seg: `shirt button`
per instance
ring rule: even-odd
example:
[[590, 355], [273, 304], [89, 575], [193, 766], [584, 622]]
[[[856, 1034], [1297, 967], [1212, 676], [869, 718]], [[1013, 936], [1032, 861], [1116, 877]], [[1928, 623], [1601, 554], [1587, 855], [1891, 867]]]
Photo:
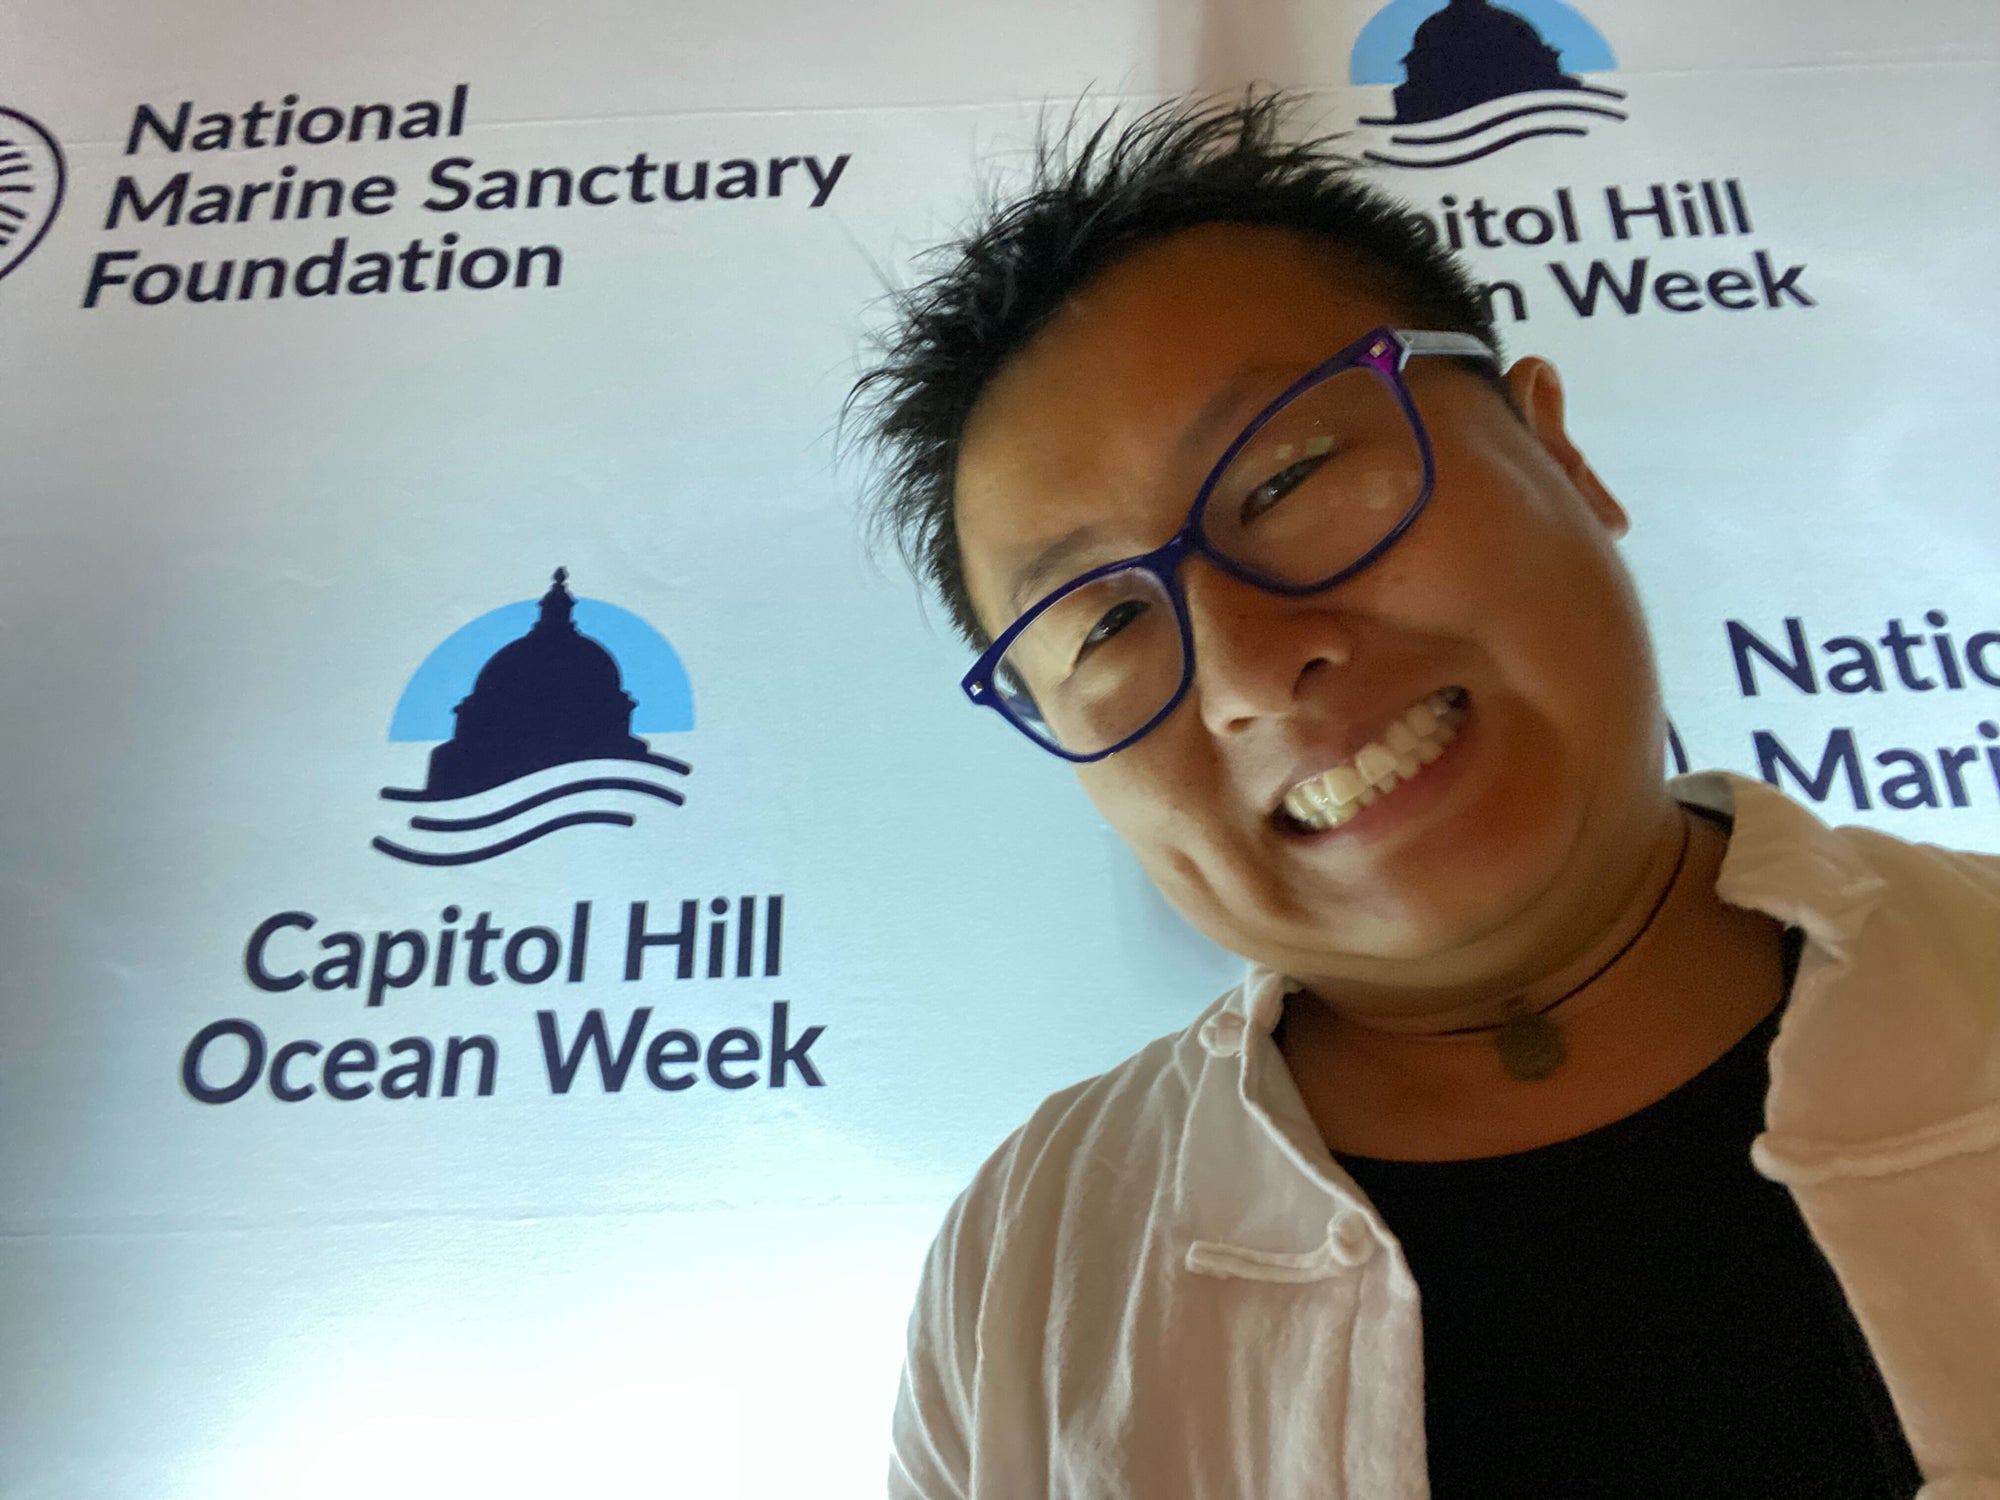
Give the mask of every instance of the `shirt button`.
[[1243, 1016], [1231, 1011], [1224, 1011], [1212, 1017], [1202, 1026], [1201, 1040], [1206, 1050], [1218, 1057], [1236, 1055], [1242, 1051], [1245, 1026]]
[[1375, 1235], [1364, 1217], [1358, 1213], [1348, 1213], [1334, 1218], [1329, 1225], [1328, 1250], [1331, 1257], [1338, 1264], [1349, 1267], [1357, 1267], [1365, 1263], [1372, 1255], [1376, 1247]]

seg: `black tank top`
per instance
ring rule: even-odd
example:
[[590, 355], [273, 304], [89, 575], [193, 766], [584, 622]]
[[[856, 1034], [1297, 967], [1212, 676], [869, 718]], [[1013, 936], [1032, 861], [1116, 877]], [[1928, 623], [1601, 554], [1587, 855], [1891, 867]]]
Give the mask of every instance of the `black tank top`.
[[[1755, 1172], [1749, 1146], [1760, 1130], [1780, 1007], [1722, 1057], [1679, 1089], [1631, 1116], [1571, 1140], [1508, 1156], [1436, 1164], [1339, 1157], [1400, 1240], [1421, 1294], [1429, 1465], [1434, 1500], [1568, 1500], [1572, 1497], [1672, 1497], [1676, 1500], [1909, 1500], [1921, 1479], [1883, 1382], [1839, 1285], [1786, 1190]], [[1787, 1000], [1803, 937], [1795, 928], [1784, 935]]]

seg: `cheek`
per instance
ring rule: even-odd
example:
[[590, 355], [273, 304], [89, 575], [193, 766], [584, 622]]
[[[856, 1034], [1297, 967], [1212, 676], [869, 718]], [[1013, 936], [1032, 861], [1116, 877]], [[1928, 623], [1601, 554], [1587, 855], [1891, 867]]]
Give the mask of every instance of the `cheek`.
[[1149, 865], [1195, 833], [1198, 820], [1180, 812], [1191, 800], [1185, 778], [1138, 775], [1129, 767], [1115, 766], [1117, 761], [1135, 752], [1128, 750], [1108, 763], [1078, 768], [1078, 779], [1105, 822]]
[[1192, 712], [1176, 716], [1135, 747], [1099, 764], [1077, 768], [1078, 780], [1100, 814], [1162, 886], [1191, 883], [1206, 886], [1244, 858], [1245, 837], [1223, 779], [1223, 768], [1205, 736], [1189, 731]]
[[1404, 541], [1372, 573], [1371, 599], [1404, 624], [1471, 647], [1488, 689], [1508, 702], [1508, 716], [1551, 767], [1605, 759], [1621, 763], [1644, 754], [1643, 740], [1660, 713], [1649, 642], [1638, 599], [1612, 537], [1558, 470], [1495, 440], [1483, 448], [1440, 451], [1438, 487], [1430, 506]]
[[1506, 639], [1512, 648], [1565, 656], [1606, 648], [1628, 655], [1624, 643], [1642, 634], [1636, 598], [1610, 535], [1547, 456], [1495, 440], [1476, 447], [1440, 449], [1434, 499], [1404, 543], [1383, 560], [1391, 577], [1444, 619], [1456, 621], [1472, 639]]
[[1266, 910], [1278, 892], [1267, 888], [1248, 852], [1195, 810], [1136, 797], [1093, 798], [1101, 811], [1162, 898], [1193, 928], [1229, 951], [1246, 952], [1250, 942], [1242, 915]]

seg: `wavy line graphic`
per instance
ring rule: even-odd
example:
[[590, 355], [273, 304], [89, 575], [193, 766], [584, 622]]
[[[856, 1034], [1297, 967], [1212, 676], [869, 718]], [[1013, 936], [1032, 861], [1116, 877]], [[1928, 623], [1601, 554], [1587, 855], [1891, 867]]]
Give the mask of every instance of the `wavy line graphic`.
[[1464, 129], [1442, 134], [1428, 135], [1409, 133], [1390, 135], [1392, 144], [1420, 146], [1443, 145], [1469, 139], [1511, 121], [1532, 115], [1548, 113], [1582, 113], [1623, 121], [1630, 117], [1625, 112], [1606, 106], [1586, 104], [1564, 103], [1534, 105], [1506, 112]]
[[1579, 126], [1546, 126], [1518, 132], [1469, 152], [1442, 158], [1426, 159], [1402, 158], [1371, 150], [1363, 152], [1364, 159], [1384, 165], [1425, 169], [1443, 168], [1478, 160], [1523, 140], [1544, 136], [1563, 136], [1582, 137], [1588, 134], [1587, 128]]
[[1500, 95], [1466, 107], [1455, 114], [1438, 119], [1418, 122], [1401, 120], [1392, 115], [1360, 117], [1355, 123], [1364, 126], [1387, 127], [1416, 124], [1429, 125], [1445, 125], [1478, 117], [1482, 111], [1530, 101], [1536, 105], [1572, 101], [1581, 93], [1616, 100], [1627, 98], [1626, 91], [1599, 85], [1581, 85], [1575, 88], [1540, 89]]
[[379, 836], [370, 841], [373, 848], [407, 862], [429, 866], [455, 866], [479, 862], [508, 852], [564, 828], [585, 824], [605, 824], [631, 827], [637, 819], [630, 814], [595, 811], [584, 811], [557, 817], [489, 846], [471, 850], [444, 852], [431, 852], [408, 849]]
[[480, 816], [454, 819], [415, 816], [410, 819], [411, 828], [433, 832], [464, 832], [492, 827], [530, 810], [569, 795], [598, 790], [626, 790], [652, 796], [675, 805], [682, 805], [686, 799], [680, 792], [648, 782], [627, 778], [602, 777], [581, 779], [518, 801], [502, 809]]
[[[1612, 103], [1627, 98], [1622, 90], [1586, 84], [1576, 89], [1542, 90], [1490, 99], [1436, 121], [1410, 122], [1379, 116], [1360, 118], [1358, 125], [1388, 128], [1381, 149], [1363, 149], [1363, 159], [1385, 166], [1432, 169], [1461, 165], [1484, 158], [1519, 142], [1545, 136], [1587, 136], [1587, 116], [1619, 123], [1630, 117]], [[1508, 129], [1535, 116], [1569, 116], [1571, 124], [1537, 124], [1531, 128]]]
[[[483, 791], [453, 798], [429, 796], [420, 788], [383, 788], [380, 795], [389, 802], [426, 802], [429, 807], [407, 818], [407, 829], [416, 839], [395, 828], [371, 840], [371, 846], [390, 857], [423, 866], [459, 866], [494, 858], [566, 828], [591, 824], [630, 827], [638, 820], [635, 812], [617, 810], [615, 798], [634, 794], [673, 806], [685, 805], [685, 795], [657, 775], [643, 775], [649, 766], [677, 775], [691, 774], [689, 763], [661, 754], [643, 758], [593, 759], [547, 767]], [[564, 803], [574, 810], [565, 812], [551, 805]], [[536, 817], [544, 808], [558, 815]]]

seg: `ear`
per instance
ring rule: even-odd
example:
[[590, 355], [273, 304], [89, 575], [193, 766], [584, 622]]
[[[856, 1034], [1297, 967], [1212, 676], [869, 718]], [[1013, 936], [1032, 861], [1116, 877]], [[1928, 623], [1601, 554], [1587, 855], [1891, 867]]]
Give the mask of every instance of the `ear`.
[[1566, 431], [1564, 421], [1565, 399], [1561, 381], [1553, 365], [1537, 356], [1518, 360], [1504, 376], [1522, 420], [1570, 480], [1593, 513], [1615, 538], [1623, 537], [1629, 529], [1629, 517], [1589, 465]]

